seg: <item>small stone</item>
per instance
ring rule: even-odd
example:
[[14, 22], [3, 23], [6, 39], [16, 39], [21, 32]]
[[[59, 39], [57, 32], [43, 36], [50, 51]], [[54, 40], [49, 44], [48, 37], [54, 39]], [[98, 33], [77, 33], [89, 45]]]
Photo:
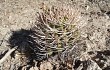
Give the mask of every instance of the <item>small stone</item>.
[[38, 67], [31, 67], [30, 70], [39, 70]]
[[41, 63], [40, 68], [40, 70], [53, 70], [53, 67], [51, 63], [47, 61], [48, 62], [44, 61], [46, 62]]

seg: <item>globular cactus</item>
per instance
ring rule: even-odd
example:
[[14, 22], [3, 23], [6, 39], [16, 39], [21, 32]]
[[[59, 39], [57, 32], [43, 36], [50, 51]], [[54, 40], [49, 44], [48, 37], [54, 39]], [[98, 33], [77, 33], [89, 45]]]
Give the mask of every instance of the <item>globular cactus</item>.
[[43, 4], [41, 8], [42, 11], [38, 12], [37, 15], [36, 21], [33, 25], [33, 27], [27, 30], [23, 29], [21, 29], [17, 31], [13, 31], [11, 37], [9, 39], [9, 43], [11, 48], [18, 46], [18, 49], [16, 51], [21, 54], [25, 54], [27, 56], [32, 56], [30, 57], [38, 61], [39, 61], [43, 60], [47, 58], [47, 56], [52, 56], [50, 55], [55, 54], [61, 51], [62, 52], [65, 48], [72, 47], [75, 41], [76, 40], [80, 37], [80, 33], [77, 28], [77, 25], [79, 21], [77, 18], [79, 14], [78, 15], [78, 11], [76, 11], [72, 8], [70, 7], [66, 7], [66, 8], [62, 6], [60, 7], [53, 6], [49, 7], [48, 7]]
[[37, 20], [35, 24], [37, 27], [35, 28], [39, 27], [41, 27], [39, 28], [43, 31], [41, 32], [44, 33], [47, 39], [48, 38], [53, 40], [49, 43], [52, 44], [54, 45], [50, 47], [62, 48], [71, 47], [72, 47], [74, 42], [80, 37], [80, 33], [77, 27], [79, 22], [80, 22], [79, 16], [80, 18], [79, 10], [67, 5], [65, 6], [66, 5], [62, 6], [64, 5], [58, 6], [48, 6], [43, 3], [41, 7], [41, 11], [37, 13]]

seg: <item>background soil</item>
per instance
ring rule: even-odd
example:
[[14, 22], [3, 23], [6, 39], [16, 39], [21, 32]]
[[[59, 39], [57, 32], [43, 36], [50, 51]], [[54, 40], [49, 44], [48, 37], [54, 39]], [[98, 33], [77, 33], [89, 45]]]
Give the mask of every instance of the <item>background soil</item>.
[[24, 29], [28, 29], [32, 27], [36, 21], [36, 13], [40, 11], [41, 11], [40, 8], [41, 4], [44, 3], [49, 6], [57, 6], [66, 5], [63, 7], [70, 6], [76, 9], [81, 14], [77, 16], [80, 16], [80, 22], [77, 24], [76, 25], [79, 31], [80, 31], [80, 35], [81, 37], [76, 41], [74, 46], [70, 48], [68, 48], [63, 52], [62, 52], [58, 55], [52, 56], [46, 60], [44, 60], [40, 62], [35, 62], [35, 64], [33, 65], [29, 65], [21, 66], [19, 61], [18, 58], [12, 58], [10, 55], [9, 57], [2, 65], [1, 63], [1, 68], [0, 70], [28, 70], [26, 69], [33, 70], [39, 70], [37, 69], [44, 70], [110, 70], [110, 0], [0, 0], [0, 44], [1, 42], [0, 51], [0, 58], [2, 58], [10, 48], [8, 46], [8, 42], [7, 44], [8, 39], [12, 33], [11, 31], [15, 30]]

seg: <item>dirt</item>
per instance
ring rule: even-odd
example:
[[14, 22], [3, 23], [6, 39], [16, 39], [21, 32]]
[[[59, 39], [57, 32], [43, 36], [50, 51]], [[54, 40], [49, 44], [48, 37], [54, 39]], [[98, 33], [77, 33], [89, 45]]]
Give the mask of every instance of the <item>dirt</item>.
[[[31, 51], [31, 52], [25, 55], [19, 55], [18, 52], [20, 51], [16, 50], [10, 55], [7, 58], [4, 62], [0, 64], [0, 70], [110, 70], [110, 0], [21, 0], [0, 0], [0, 59], [2, 59], [9, 50], [13, 48], [12, 47], [10, 48], [9, 38], [13, 35], [13, 31], [14, 31], [19, 34], [22, 34], [18, 37], [21, 41], [22, 38], [20, 36], [24, 36], [23, 37], [27, 36], [31, 36], [27, 33], [18, 31], [24, 29], [24, 30], [28, 30], [34, 27], [37, 22], [37, 13], [40, 12], [42, 13], [44, 11], [41, 9], [43, 5], [43, 10], [47, 10], [47, 6], [49, 7], [62, 8], [67, 9], [64, 13], [67, 12], [68, 9], [68, 8], [72, 10], [72, 11], [75, 16], [74, 24], [76, 28], [74, 28], [78, 31], [77, 34], [73, 37], [75, 37], [71, 47], [65, 46], [63, 51], [44, 57], [42, 56], [40, 57], [32, 54], [35, 53]], [[22, 44], [26, 44], [24, 43], [19, 43], [20, 47]], [[38, 40], [35, 41], [39, 42], [40, 41], [39, 37]], [[17, 37], [13, 40], [16, 40], [17, 42]], [[27, 50], [24, 48], [26, 51], [26, 52], [31, 50]], [[29, 38], [29, 41], [33, 41], [35, 40], [30, 40]], [[25, 42], [24, 38], [22, 41]], [[69, 15], [70, 17], [68, 18], [71, 18], [71, 15]], [[37, 28], [34, 30], [37, 31]], [[16, 43], [12, 44], [14, 45], [15, 44], [16, 46]], [[63, 38], [67, 38], [69, 37], [65, 37]], [[59, 18], [58, 21], [60, 21]], [[44, 36], [46, 34], [45, 32]], [[63, 42], [63, 40], [60, 41]], [[37, 50], [34, 48], [33, 48], [33, 49]], [[55, 45], [50, 45], [53, 46]]]

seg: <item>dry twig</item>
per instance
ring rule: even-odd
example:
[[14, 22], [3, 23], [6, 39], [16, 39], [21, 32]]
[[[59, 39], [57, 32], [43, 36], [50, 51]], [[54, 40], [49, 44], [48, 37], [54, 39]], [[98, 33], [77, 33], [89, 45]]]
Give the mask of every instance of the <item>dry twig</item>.
[[11, 53], [17, 49], [17, 47], [13, 47], [15, 48], [10, 49], [4, 56], [1, 60], [0, 58], [0, 64], [2, 64], [8, 57]]

